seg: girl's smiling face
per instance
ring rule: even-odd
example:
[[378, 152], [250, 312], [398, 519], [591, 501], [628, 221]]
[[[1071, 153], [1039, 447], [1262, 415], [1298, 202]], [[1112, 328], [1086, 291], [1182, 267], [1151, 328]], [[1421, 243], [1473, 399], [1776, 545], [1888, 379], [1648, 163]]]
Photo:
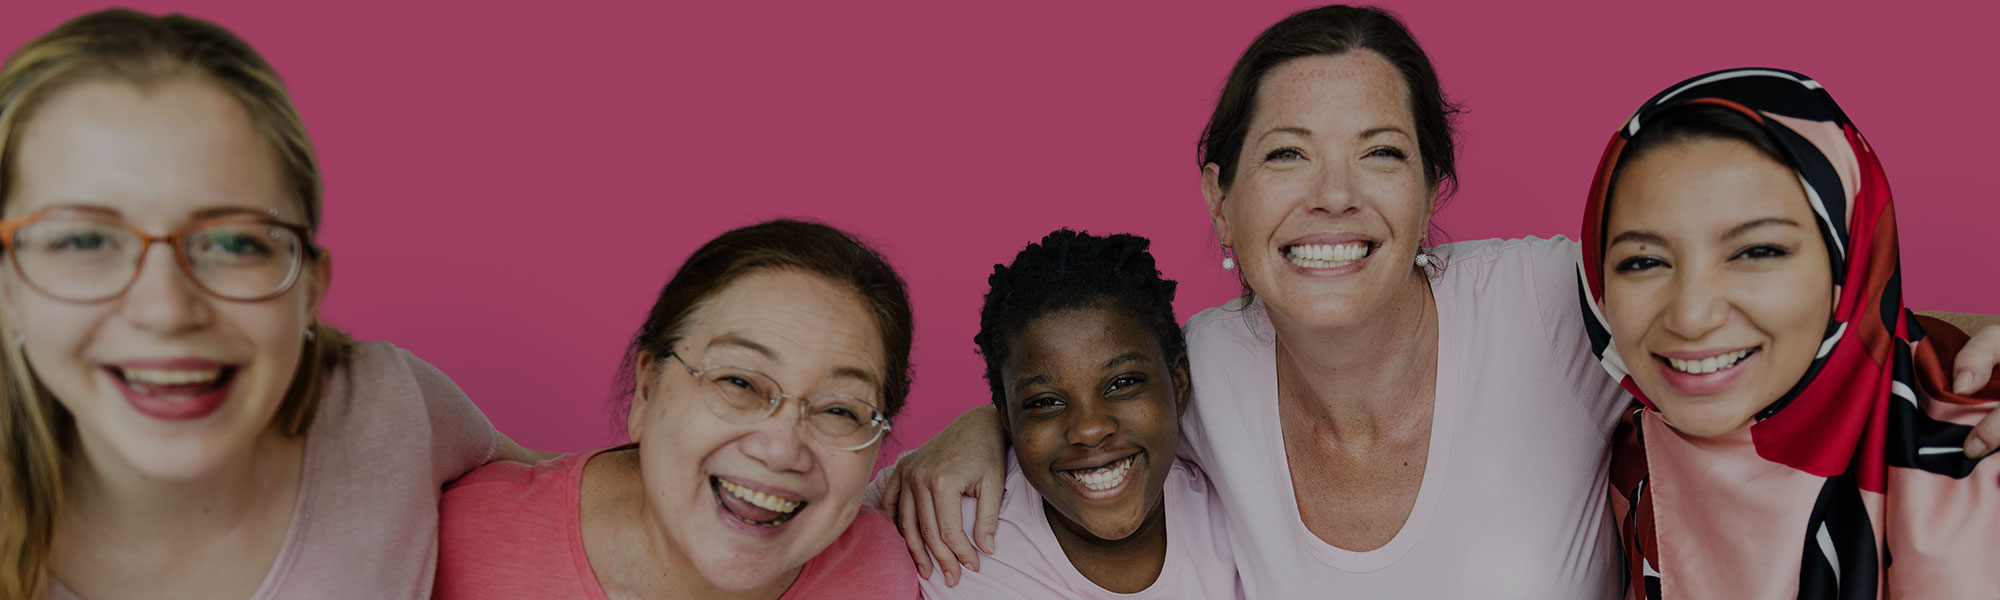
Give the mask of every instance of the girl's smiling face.
[[[0, 309], [36, 376], [74, 418], [77, 437], [96, 468], [160, 480], [195, 481], [247, 456], [255, 443], [277, 433], [271, 425], [292, 382], [330, 272], [327, 260], [306, 259], [295, 282], [275, 297], [251, 301], [229, 300], [203, 290], [177, 262], [174, 247], [161, 242], [148, 248], [129, 287], [112, 298], [83, 302], [64, 300], [36, 288], [13, 263], [0, 272]], [[271, 143], [239, 99], [219, 85], [197, 77], [175, 77], [141, 85], [113, 79], [84, 79], [51, 92], [19, 127], [4, 214], [8, 219], [40, 214], [134, 227], [161, 236], [218, 216], [244, 215], [303, 226], [307, 216]], [[78, 244], [109, 243], [96, 237], [80, 237]]]
[[1071, 308], [1032, 319], [1017, 336], [1000, 372], [1005, 390], [1004, 422], [1023, 475], [1044, 497], [1053, 524], [1081, 538], [1103, 542], [1124, 539], [1163, 515], [1162, 490], [1178, 448], [1178, 419], [1188, 404], [1188, 371], [1185, 356], [1165, 356], [1158, 341], [1141, 321], [1111, 307]]
[[1796, 173], [1744, 141], [1704, 138], [1662, 145], [1626, 163], [1613, 187], [1605, 229], [1605, 311], [1618, 351], [1635, 381], [1677, 431], [1703, 438], [1724, 434], [1749, 424], [1756, 413], [1778, 399], [1802, 378], [1818, 351], [1832, 309], [1833, 287], [1829, 254]]

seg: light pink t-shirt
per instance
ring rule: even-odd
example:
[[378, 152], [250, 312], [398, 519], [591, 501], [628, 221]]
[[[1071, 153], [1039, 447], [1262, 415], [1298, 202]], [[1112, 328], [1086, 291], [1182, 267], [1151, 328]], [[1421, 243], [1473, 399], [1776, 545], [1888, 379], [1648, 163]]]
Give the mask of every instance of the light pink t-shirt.
[[[1163, 488], [1168, 543], [1166, 560], [1159, 578], [1147, 589], [1131, 594], [1114, 593], [1094, 584], [1076, 569], [1061, 548], [1044, 511], [1042, 497], [1022, 474], [1015, 458], [1009, 452], [1006, 479], [994, 542], [996, 554], [980, 557], [980, 571], [964, 570], [957, 587], [947, 587], [941, 570], [933, 570], [931, 577], [920, 582], [925, 599], [1076, 599], [1105, 600], [1226, 599], [1243, 597], [1224, 526], [1223, 510], [1201, 470], [1193, 464], [1176, 458]], [[977, 516], [976, 500], [967, 496], [963, 509], [964, 525], [969, 536]]]
[[[296, 504], [283, 545], [252, 600], [429, 598], [437, 556], [438, 505], [442, 484], [494, 458], [501, 440], [479, 409], [441, 372], [406, 351], [384, 342], [358, 343], [348, 368], [328, 374], [316, 417], [308, 431]], [[54, 600], [74, 600], [78, 597], [59, 582], [51, 589]]]
[[[609, 449], [599, 449], [546, 460], [532, 466], [501, 461], [472, 472], [451, 485], [442, 499], [436, 598], [443, 600], [512, 598], [546, 600], [577, 599], [603, 600], [607, 598], [586, 555], [582, 537], [579, 501], [583, 471], [590, 458]], [[845, 531], [830, 546], [806, 562], [793, 584], [779, 600], [917, 599], [915, 570], [904, 542], [889, 519], [871, 508], [863, 508]]]
[[1397, 535], [1382, 548], [1358, 553], [1324, 543], [1304, 526], [1294, 493], [1279, 420], [1272, 329], [1261, 304], [1210, 309], [1195, 316], [1186, 327], [1195, 396], [1183, 423], [1184, 439], [1219, 491], [1238, 567], [1249, 598], [1608, 598], [1617, 596], [1621, 580], [1616, 531], [1608, 509], [1608, 438], [1629, 399], [1591, 357], [1579, 312], [1575, 244], [1564, 240], [1482, 240], [1439, 247], [1448, 267], [1432, 282], [1439, 316], [1439, 350], [1434, 418], [1427, 466], [1413, 510]]

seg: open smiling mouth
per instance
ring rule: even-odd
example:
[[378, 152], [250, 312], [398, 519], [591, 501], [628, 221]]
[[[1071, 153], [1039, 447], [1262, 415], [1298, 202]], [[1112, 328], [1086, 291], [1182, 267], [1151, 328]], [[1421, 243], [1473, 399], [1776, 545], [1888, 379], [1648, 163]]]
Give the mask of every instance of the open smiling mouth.
[[711, 475], [710, 482], [719, 506], [733, 517], [746, 523], [766, 527], [779, 527], [801, 512], [808, 503], [802, 500], [795, 501], [783, 499], [751, 489]]
[[1064, 475], [1070, 477], [1091, 491], [1102, 491], [1116, 488], [1124, 483], [1139, 454], [1134, 454], [1099, 467], [1084, 469], [1065, 470], [1059, 471]]
[[1692, 375], [1707, 375], [1732, 368], [1760, 351], [1762, 347], [1754, 347], [1700, 359], [1678, 359], [1655, 355], [1656, 359], [1664, 363], [1672, 370]]
[[1299, 244], [1288, 246], [1282, 249], [1288, 261], [1299, 267], [1313, 269], [1326, 269], [1344, 267], [1361, 261], [1370, 256], [1377, 245], [1371, 242], [1356, 241], [1338, 244]]
[[231, 366], [203, 369], [176, 369], [124, 368], [105, 365], [104, 370], [112, 377], [125, 386], [138, 393], [172, 402], [184, 402], [191, 398], [219, 390], [232, 381], [238, 368]]

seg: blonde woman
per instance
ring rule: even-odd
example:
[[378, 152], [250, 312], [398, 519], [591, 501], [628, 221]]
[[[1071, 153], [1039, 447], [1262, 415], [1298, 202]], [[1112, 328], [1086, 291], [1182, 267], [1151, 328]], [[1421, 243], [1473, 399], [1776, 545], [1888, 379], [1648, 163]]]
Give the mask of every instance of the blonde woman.
[[202, 597], [207, 598], [428, 597], [434, 570], [437, 491], [444, 482], [497, 457], [532, 458], [500, 434], [444, 375], [400, 349], [381, 343], [355, 343], [315, 318], [332, 273], [331, 254], [313, 243], [322, 208], [320, 177], [308, 137], [277, 75], [255, 51], [229, 32], [199, 19], [111, 10], [78, 17], [21, 48], [0, 67], [0, 329], [7, 376], [0, 420], [0, 453], [6, 454], [0, 504], [0, 598]]

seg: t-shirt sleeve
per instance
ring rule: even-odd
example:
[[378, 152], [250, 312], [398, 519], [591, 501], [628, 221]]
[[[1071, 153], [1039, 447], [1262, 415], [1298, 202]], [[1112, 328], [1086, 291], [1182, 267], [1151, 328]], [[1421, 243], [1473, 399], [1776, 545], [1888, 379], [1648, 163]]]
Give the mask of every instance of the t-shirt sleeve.
[[1561, 236], [1548, 239], [1528, 238], [1531, 259], [1529, 267], [1538, 314], [1548, 335], [1551, 361], [1562, 379], [1571, 383], [1578, 399], [1584, 400], [1592, 421], [1601, 425], [1601, 431], [1610, 432], [1624, 413], [1630, 399], [1604, 369], [1593, 352], [1585, 327], [1583, 288], [1579, 270], [1580, 244]]
[[869, 508], [862, 508], [843, 535], [807, 565], [806, 570], [784, 596], [783, 600], [806, 598], [836, 600], [881, 599], [914, 600], [920, 596], [916, 571], [904, 542], [886, 515]]
[[489, 420], [459, 387], [441, 371], [407, 351], [397, 350], [417, 383], [431, 424], [431, 449], [433, 480], [441, 485], [493, 460], [497, 455], [500, 445], [500, 436]]

